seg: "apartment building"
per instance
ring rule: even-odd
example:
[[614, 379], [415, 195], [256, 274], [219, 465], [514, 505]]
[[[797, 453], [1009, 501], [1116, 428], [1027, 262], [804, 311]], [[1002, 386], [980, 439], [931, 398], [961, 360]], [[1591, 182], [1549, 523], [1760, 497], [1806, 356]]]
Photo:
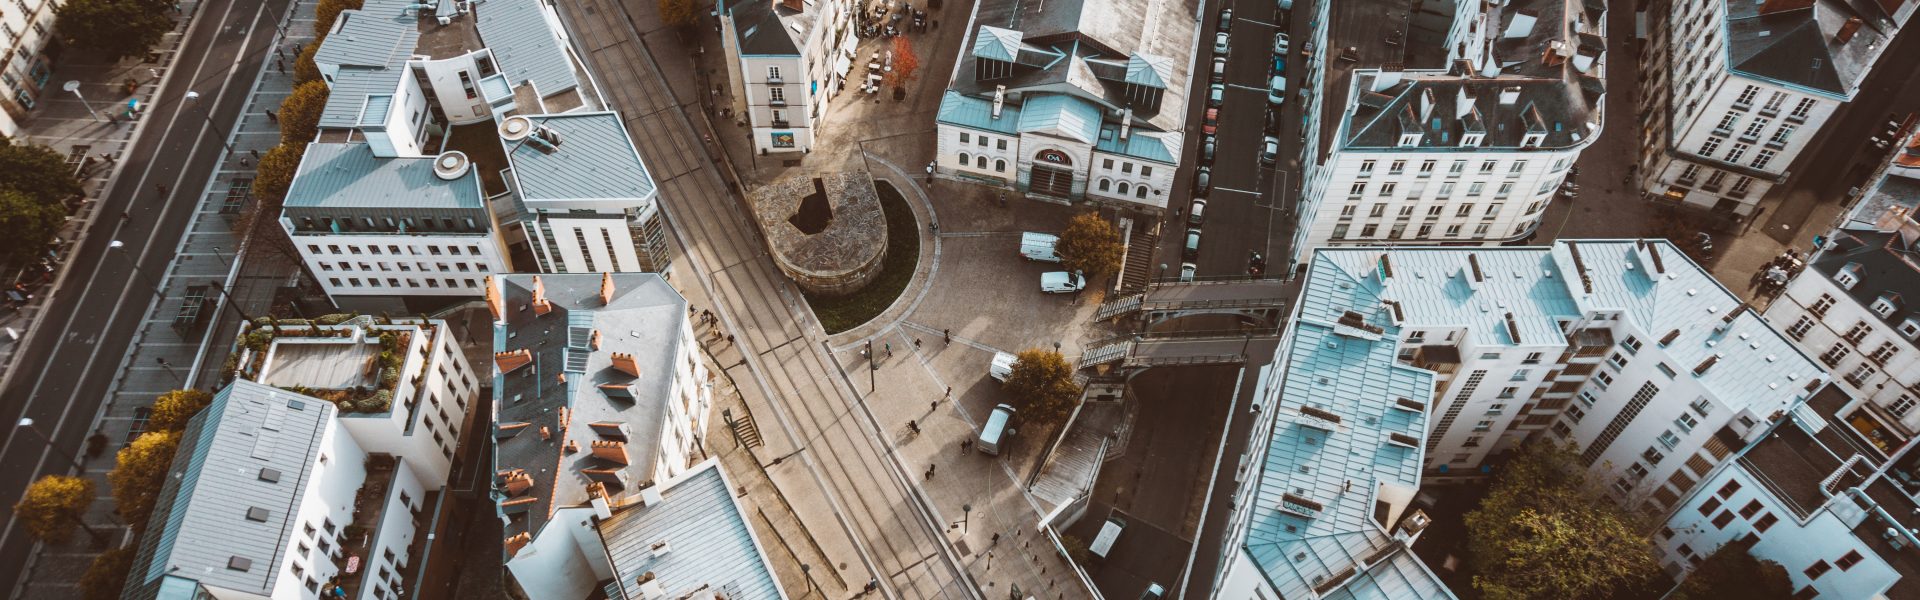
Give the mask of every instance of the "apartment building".
[[70, 94], [49, 84], [53, 59], [44, 52], [54, 39], [52, 31], [61, 0], [21, 0], [0, 8], [0, 138], [17, 136], [21, 123], [42, 100], [50, 100], [49, 95]]
[[1736, 220], [1752, 217], [1762, 196], [1789, 176], [1790, 167], [1841, 104], [1852, 100], [1887, 46], [1920, 4], [1911, 0], [1842, 1], [1838, 0], [1769, 0], [1762, 2], [1707, 0], [1657, 0], [1646, 11], [1653, 19], [1645, 52], [1641, 55], [1641, 153], [1638, 159], [1638, 184], [1653, 201], [1708, 211]]
[[1920, 429], [1920, 368], [1920, 312], [1908, 304], [1920, 300], [1920, 225], [1909, 206], [1887, 208], [1875, 226], [1847, 226], [1829, 233], [1830, 240], [1809, 258], [1807, 266], [1766, 310], [1766, 317], [1837, 376], [1835, 382], [1853, 401], [1838, 413], [1884, 456], [1915, 438]]
[[827, 102], [844, 88], [858, 42], [853, 23], [854, 3], [842, 0], [750, 0], [737, 3], [721, 3], [722, 47], [726, 53], [732, 96], [744, 104], [744, 118], [751, 125], [754, 150], [762, 154], [812, 152], [815, 126], [826, 110]]
[[665, 228], [658, 204], [657, 189], [618, 113], [608, 111], [508, 117], [501, 125], [502, 142], [512, 170], [505, 175], [517, 201], [517, 214], [509, 217], [532, 250], [542, 273], [653, 272], [664, 271], [669, 263]]
[[1013, 0], [981, 1], [935, 120], [938, 176], [1017, 189], [1033, 197], [1063, 201], [1087, 200], [1122, 210], [1156, 215], [1168, 209], [1175, 171], [1183, 167], [1182, 147], [1197, 26], [1187, 4], [1170, 0], [1066, 0], [1047, 4], [1043, 12]]
[[1240, 476], [1252, 479], [1237, 490], [1214, 599], [1278, 598], [1295, 599], [1344, 598], [1449, 599], [1455, 596], [1409, 548], [1427, 524], [1427, 516], [1410, 506], [1419, 488], [1436, 387], [1436, 373], [1409, 365], [1399, 358], [1402, 323], [1384, 310], [1374, 286], [1360, 284], [1330, 256], [1358, 254], [1322, 250], [1310, 268], [1300, 301], [1273, 363], [1260, 385], [1253, 408], [1254, 424]]
[[1426, 4], [1413, 8], [1386, 0], [1322, 1], [1317, 9], [1329, 25], [1315, 28], [1300, 99], [1309, 118], [1302, 128], [1304, 181], [1299, 210], [1304, 222], [1296, 234], [1294, 262], [1308, 257], [1307, 250], [1327, 246], [1394, 244], [1489, 245], [1530, 238], [1580, 152], [1599, 137], [1605, 95], [1605, 5], [1574, 0], [1525, 0]]
[[359, 600], [401, 599], [422, 586], [430, 537], [418, 529], [428, 513], [437, 511], [443, 492], [424, 463], [376, 449], [378, 441], [360, 437], [336, 402], [241, 378], [215, 394], [212, 404], [191, 420], [183, 433], [171, 476], [157, 498], [122, 597], [130, 600], [164, 598], [319, 599], [325, 582], [336, 582], [347, 598]]
[[1668, 516], [1655, 538], [1657, 553], [1668, 574], [1681, 577], [1727, 543], [1760, 559], [1780, 563], [1791, 581], [1796, 598], [1906, 598], [1920, 596], [1920, 504], [1915, 498], [1920, 482], [1913, 479], [1913, 457], [1889, 461], [1835, 413], [1853, 401], [1841, 387], [1830, 385], [1768, 428], [1768, 432], [1713, 472]]
[[689, 472], [699, 454], [711, 399], [710, 375], [699, 359], [686, 301], [657, 274], [506, 275], [488, 281], [487, 302], [495, 319], [494, 502], [505, 531], [503, 561], [523, 588], [541, 598], [583, 598], [606, 587], [609, 569], [596, 557], [592, 574], [576, 569], [556, 570], [556, 564], [573, 564], [579, 523], [598, 506], [626, 506], [660, 484]]

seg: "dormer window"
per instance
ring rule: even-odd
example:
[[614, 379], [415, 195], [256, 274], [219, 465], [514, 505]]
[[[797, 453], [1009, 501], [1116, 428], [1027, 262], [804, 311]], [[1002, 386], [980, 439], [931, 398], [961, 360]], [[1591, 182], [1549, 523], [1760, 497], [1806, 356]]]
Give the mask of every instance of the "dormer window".
[[1464, 147], [1479, 147], [1483, 141], [1484, 133], [1467, 133], [1462, 136], [1461, 145]]
[[1844, 289], [1851, 289], [1859, 282], [1861, 267], [1860, 263], [1848, 263], [1835, 273], [1834, 280]]
[[1920, 317], [1910, 317], [1902, 322], [1897, 329], [1903, 337], [1909, 340], [1914, 340], [1920, 337]]
[[1890, 294], [1883, 294], [1872, 303], [1871, 308], [1875, 313], [1884, 318], [1889, 317], [1898, 307], [1898, 301], [1897, 296]]
[[1398, 145], [1402, 147], [1409, 147], [1419, 145], [1423, 136], [1418, 133], [1407, 133], [1400, 136]]
[[1541, 133], [1532, 133], [1524, 136], [1522, 144], [1523, 147], [1538, 147], [1543, 143], [1545, 134]]

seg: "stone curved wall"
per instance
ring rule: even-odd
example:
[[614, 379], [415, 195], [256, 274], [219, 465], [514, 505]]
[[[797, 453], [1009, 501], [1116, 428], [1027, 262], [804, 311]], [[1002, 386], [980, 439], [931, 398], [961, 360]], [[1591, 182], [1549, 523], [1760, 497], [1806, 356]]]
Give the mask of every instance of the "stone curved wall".
[[[862, 289], [877, 277], [884, 262], [887, 246], [886, 219], [870, 176], [863, 172], [843, 172], [812, 176], [797, 175], [785, 178], [753, 191], [750, 200], [758, 224], [769, 245], [776, 264], [808, 293], [830, 297], [850, 295]], [[831, 215], [824, 228], [814, 233], [803, 231], [796, 221], [805, 224], [809, 219], [796, 217], [807, 203], [810, 195], [816, 204], [823, 198]]]

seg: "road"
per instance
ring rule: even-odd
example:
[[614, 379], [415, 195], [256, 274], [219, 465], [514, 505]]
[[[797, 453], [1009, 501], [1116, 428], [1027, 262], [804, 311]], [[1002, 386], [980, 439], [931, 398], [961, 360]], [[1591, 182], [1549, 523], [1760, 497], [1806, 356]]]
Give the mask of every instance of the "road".
[[[198, 199], [199, 191], [211, 175], [226, 132], [242, 110], [249, 86], [269, 53], [276, 15], [286, 7], [231, 0], [207, 0], [196, 5], [192, 25], [145, 116], [142, 131], [122, 159], [121, 171], [100, 202], [100, 215], [129, 214], [126, 220], [103, 217], [69, 259], [74, 264], [26, 342], [14, 374], [0, 395], [0, 415], [7, 424], [28, 416], [57, 446], [51, 449], [31, 433], [8, 427], [0, 447], [0, 489], [22, 490], [39, 474], [71, 472], [68, 457], [79, 452], [141, 318], [154, 299], [157, 278], [167, 268]], [[6, 526], [0, 532], [0, 590], [16, 590], [34, 543], [14, 519], [8, 501]], [[190, 89], [201, 94], [197, 103], [186, 103], [183, 98]], [[108, 250], [110, 240], [123, 241], [124, 250]], [[160, 194], [156, 186], [164, 186], [172, 193]]]

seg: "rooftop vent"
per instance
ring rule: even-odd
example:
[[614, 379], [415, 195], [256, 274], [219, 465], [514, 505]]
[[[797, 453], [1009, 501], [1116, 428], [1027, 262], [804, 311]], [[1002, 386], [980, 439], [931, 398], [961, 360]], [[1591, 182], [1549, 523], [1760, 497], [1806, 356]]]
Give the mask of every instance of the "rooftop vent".
[[434, 166], [435, 175], [440, 179], [450, 181], [459, 179], [467, 174], [471, 166], [471, 162], [467, 155], [459, 151], [448, 151], [440, 155], [435, 159]]
[[1390, 433], [1388, 442], [1392, 444], [1409, 448], [1418, 448], [1420, 440], [1413, 436], [1401, 433]]
[[1405, 410], [1418, 413], [1426, 411], [1426, 404], [1406, 397], [1400, 397], [1395, 400], [1394, 408]]
[[1680, 335], [1681, 331], [1677, 328], [1672, 330], [1662, 337], [1659, 342], [1660, 346], [1664, 347], [1669, 345]]
[[648, 487], [640, 491], [641, 499], [644, 506], [654, 506], [659, 504], [664, 500], [661, 491], [656, 487]]
[[1335, 429], [1341, 422], [1341, 417], [1329, 411], [1308, 405], [1304, 405], [1299, 408], [1300, 413], [1305, 416], [1310, 417], [1311, 421], [1302, 424], [1309, 426], [1329, 430]]
[[271, 483], [279, 483], [281, 476], [281, 472], [275, 469], [267, 468], [261, 468], [258, 476], [259, 480]]
[[525, 139], [534, 132], [534, 124], [530, 118], [523, 116], [513, 116], [505, 119], [499, 127], [500, 137], [509, 142], [515, 142]]
[[1695, 376], [1702, 375], [1718, 362], [1719, 357], [1718, 355], [1714, 355], [1708, 357], [1692, 370]]
[[657, 559], [665, 556], [671, 552], [671, 544], [667, 541], [663, 540], [655, 543], [650, 546], [650, 553], [651, 557]]
[[1278, 509], [1283, 512], [1306, 518], [1313, 518], [1325, 508], [1322, 504], [1301, 495], [1286, 492], [1283, 496]]

